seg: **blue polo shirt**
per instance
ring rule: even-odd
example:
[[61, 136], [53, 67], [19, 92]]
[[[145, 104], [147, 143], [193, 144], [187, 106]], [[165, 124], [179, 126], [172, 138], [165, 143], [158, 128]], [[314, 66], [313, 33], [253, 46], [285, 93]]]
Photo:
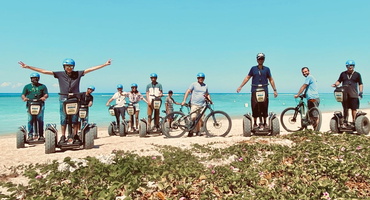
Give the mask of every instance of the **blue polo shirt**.
[[258, 66], [253, 66], [250, 70], [248, 74], [248, 75], [252, 77], [252, 83], [251, 92], [255, 92], [258, 84], [262, 84], [264, 89], [268, 94], [268, 77], [269, 79], [271, 77], [271, 73], [269, 68], [265, 66], [262, 67], [262, 69], [259, 69]]

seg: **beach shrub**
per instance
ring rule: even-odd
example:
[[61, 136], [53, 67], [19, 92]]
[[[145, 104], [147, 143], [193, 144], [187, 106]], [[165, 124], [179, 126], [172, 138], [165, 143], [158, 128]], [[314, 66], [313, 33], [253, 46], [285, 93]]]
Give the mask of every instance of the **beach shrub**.
[[[9, 189], [10, 195], [0, 194], [0, 198], [19, 199], [114, 199], [118, 196], [122, 199], [268, 199], [337, 199], [370, 198], [370, 141], [369, 137], [349, 134], [334, 135], [326, 133], [307, 131], [300, 131], [288, 135], [272, 137], [252, 137], [252, 140], [247, 140], [225, 148], [215, 148], [214, 144], [202, 145], [194, 144], [189, 150], [171, 146], [156, 146], [161, 154], [150, 156], [139, 156], [133, 152], [115, 151], [111, 154], [81, 159], [66, 158], [62, 161], [46, 165], [37, 164], [24, 167], [24, 175], [30, 179], [28, 185], [16, 185], [10, 182], [0, 184]], [[285, 145], [270, 143], [272, 139], [293, 141], [292, 145]]]

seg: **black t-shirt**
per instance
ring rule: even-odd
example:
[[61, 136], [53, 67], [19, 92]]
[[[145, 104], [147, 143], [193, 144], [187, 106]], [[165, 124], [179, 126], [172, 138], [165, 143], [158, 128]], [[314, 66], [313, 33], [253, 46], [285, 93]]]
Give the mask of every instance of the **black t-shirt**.
[[[71, 93], [80, 93], [79, 87], [80, 85], [80, 80], [83, 75], [84, 75], [84, 71], [73, 71], [70, 76], [64, 71], [60, 71], [56, 72], [53, 72], [55, 78], [57, 78], [59, 83], [60, 93], [64, 94]], [[68, 96], [66, 95], [60, 95], [61, 98], [65, 98]]]
[[339, 77], [338, 82], [342, 83], [342, 85], [346, 87], [346, 91], [351, 98], [357, 98], [358, 96], [358, 85], [362, 85], [363, 84], [362, 79], [360, 73], [359, 73], [355, 71], [351, 74], [348, 74], [347, 71], [345, 71], [341, 73]]
[[90, 93], [90, 95], [86, 95], [86, 91], [85, 93], [81, 93], [80, 97], [81, 105], [88, 105], [91, 100], [91, 102], [93, 101], [93, 97]]

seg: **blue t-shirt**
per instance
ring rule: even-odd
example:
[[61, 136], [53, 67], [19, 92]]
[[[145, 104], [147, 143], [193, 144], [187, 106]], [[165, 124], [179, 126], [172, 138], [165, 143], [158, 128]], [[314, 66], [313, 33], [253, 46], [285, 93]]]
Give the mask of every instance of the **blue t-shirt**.
[[308, 75], [305, 80], [304, 84], [308, 85], [307, 86], [306, 89], [307, 93], [306, 91], [306, 97], [308, 100], [311, 99], [315, 99], [319, 98], [319, 95], [317, 86], [317, 82], [315, 78], [311, 75]]
[[199, 82], [195, 82], [191, 84], [188, 89], [192, 92], [191, 97], [191, 103], [192, 105], [205, 106], [205, 99], [204, 95], [208, 94], [208, 86], [204, 83], [200, 84]]
[[252, 85], [251, 92], [252, 92], [256, 91], [257, 87], [257, 85], [262, 84], [265, 91], [268, 92], [268, 78], [272, 77], [271, 76], [271, 73], [269, 68], [265, 66], [262, 67], [262, 69], [259, 69], [258, 66], [253, 66], [250, 70], [248, 74], [248, 75], [252, 77]]

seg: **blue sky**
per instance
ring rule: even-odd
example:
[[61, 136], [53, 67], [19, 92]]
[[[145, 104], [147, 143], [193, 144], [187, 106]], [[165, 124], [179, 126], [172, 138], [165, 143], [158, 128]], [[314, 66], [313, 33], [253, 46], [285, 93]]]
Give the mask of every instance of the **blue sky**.
[[[29, 75], [32, 71], [20, 67], [17, 62], [22, 61], [30, 65], [54, 71], [62, 70], [62, 62], [64, 58], [73, 58], [76, 62], [76, 70], [81, 70], [100, 64], [111, 58], [112, 65], [86, 75], [82, 80], [81, 91], [91, 84], [96, 87], [96, 92], [116, 92], [115, 86], [120, 83], [128, 90], [131, 83], [137, 83], [141, 92], [145, 92], [145, 86], [150, 82], [149, 74], [154, 72], [158, 74], [158, 82], [162, 83], [164, 91], [185, 92], [190, 83], [196, 81], [197, 72], [204, 72], [210, 92], [235, 92], [252, 65], [256, 65], [255, 55], [263, 51], [266, 55], [265, 65], [270, 68], [279, 93], [297, 92], [304, 80], [299, 69], [307, 65], [318, 81], [320, 92], [332, 92], [330, 85], [336, 81], [341, 71], [345, 70], [345, 63], [349, 58], [356, 61], [356, 70], [362, 74], [364, 85], [364, 93], [368, 93], [370, 87], [369, 72], [370, 61], [369, 57], [370, 31], [370, 1], [349, 0], [271, 0], [259, 1], [237, 0], [230, 1], [210, 0], [186, 0], [181, 1], [169, 0], [62, 0], [43, 0], [25, 1], [3, 1], [0, 10], [1, 26], [0, 49], [2, 61], [0, 65], [0, 92], [21, 92], [24, 85], [30, 82]], [[49, 75], [41, 75], [40, 82], [46, 84], [51, 92], [58, 92], [57, 80]], [[250, 92], [250, 82], [241, 91]]]

